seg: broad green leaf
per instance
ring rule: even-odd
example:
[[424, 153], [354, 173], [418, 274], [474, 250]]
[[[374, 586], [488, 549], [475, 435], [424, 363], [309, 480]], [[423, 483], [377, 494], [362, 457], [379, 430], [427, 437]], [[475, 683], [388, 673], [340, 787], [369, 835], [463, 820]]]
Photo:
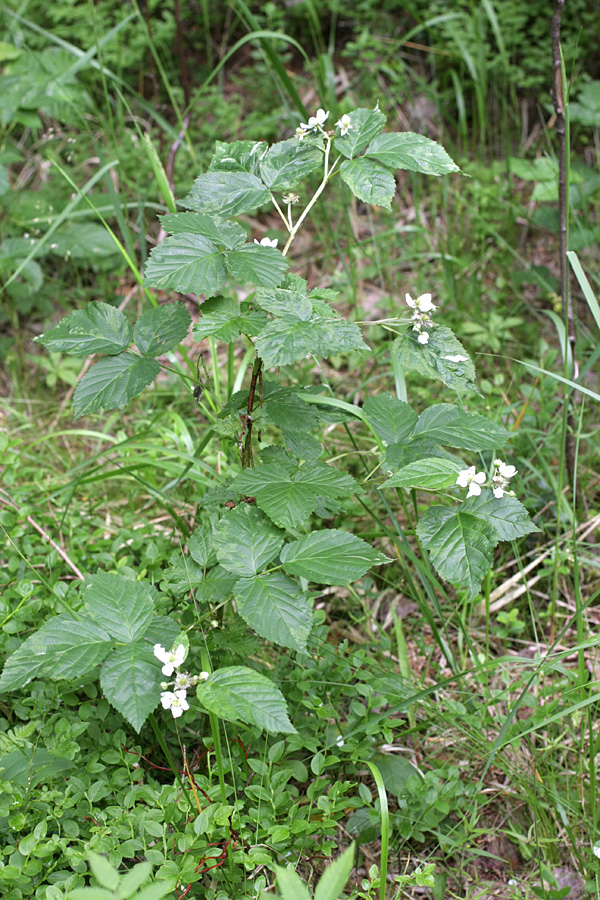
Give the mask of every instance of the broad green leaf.
[[225, 263], [230, 275], [243, 284], [247, 282], [263, 287], [276, 287], [282, 280], [288, 265], [286, 258], [275, 248], [252, 243], [243, 245], [239, 249], [228, 252], [225, 256]]
[[117, 641], [125, 643], [132, 643], [139, 639], [147, 629], [153, 617], [154, 605], [147, 586], [142, 582], [137, 582], [118, 574], [99, 571], [96, 575], [88, 577], [83, 592], [83, 599], [87, 610], [94, 621]]
[[157, 357], [174, 349], [187, 335], [191, 321], [191, 318], [183, 303], [170, 303], [146, 311], [136, 322], [134, 328], [134, 340], [137, 347], [144, 356], [151, 357]]
[[64, 777], [66, 772], [75, 767], [75, 763], [65, 757], [57, 756], [44, 749], [25, 746], [21, 746], [20, 748], [0, 757], [0, 780], [15, 785], [19, 785], [27, 791], [32, 790], [40, 782], [47, 784], [54, 778], [60, 779]]
[[163, 229], [170, 234], [178, 234], [183, 233], [199, 235], [204, 237], [217, 246], [221, 245], [228, 250], [235, 249], [245, 243], [247, 234], [244, 229], [237, 222], [196, 212], [185, 212], [159, 216]]
[[258, 176], [260, 161], [267, 150], [267, 144], [263, 142], [256, 142], [248, 139], [229, 143], [217, 141], [212, 159], [208, 171], [246, 172]]
[[283, 533], [273, 525], [261, 511], [245, 502], [224, 514], [213, 534], [213, 544], [218, 559], [224, 569], [238, 576], [251, 576], [257, 574], [276, 557], [283, 543]]
[[156, 643], [159, 643], [166, 648], [172, 648], [175, 642], [180, 633], [180, 627], [170, 618], [166, 616], [160, 616], [154, 615], [143, 635], [143, 642], [153, 648]]
[[155, 379], [161, 368], [156, 360], [138, 356], [130, 352], [125, 352], [118, 356], [102, 358], [83, 377], [75, 390], [73, 403], [75, 418], [102, 409], [120, 409]]
[[377, 108], [373, 109], [359, 108], [348, 114], [352, 125], [346, 135], [335, 138], [335, 149], [341, 153], [347, 158], [352, 158], [364, 150], [374, 137], [381, 132], [386, 122], [387, 117]]
[[267, 312], [286, 321], [309, 321], [313, 313], [313, 306], [311, 301], [305, 293], [281, 288], [273, 290], [260, 289], [256, 291], [256, 302]]
[[434, 491], [449, 487], [455, 484], [458, 472], [465, 468], [463, 464], [443, 458], [435, 457], [431, 458], [425, 458], [409, 463], [385, 482], [383, 486], [388, 487], [413, 488]]
[[359, 199], [370, 204], [383, 207], [389, 210], [396, 190], [396, 183], [393, 175], [387, 168], [376, 161], [362, 157], [344, 161], [340, 168], [340, 174], [342, 179], [350, 188], [353, 194]]
[[294, 138], [272, 145], [260, 161], [260, 174], [263, 182], [272, 191], [285, 191], [296, 186], [301, 180], [321, 166], [323, 161], [323, 155], [319, 148], [306, 142], [301, 142]]
[[322, 455], [323, 451], [322, 446], [316, 438], [299, 430], [286, 430], [284, 432], [284, 438], [286, 446], [291, 454], [300, 461], [316, 460]]
[[491, 490], [483, 490], [479, 496], [473, 496], [464, 501], [461, 507], [461, 511], [470, 513], [486, 521], [494, 527], [501, 541], [515, 540], [528, 534], [540, 531], [531, 519], [527, 510], [519, 500], [505, 495], [501, 498], [496, 498]]
[[369, 158], [373, 159], [392, 169], [402, 169], [437, 176], [453, 172], [461, 171], [441, 145], [430, 139], [421, 135], [408, 132], [406, 133], [386, 133], [376, 136], [368, 147], [365, 154]]
[[113, 256], [119, 252], [118, 246], [110, 233], [104, 226], [91, 222], [70, 222], [65, 225], [54, 235], [50, 248], [52, 253], [62, 258], [72, 258], [76, 260], [86, 260], [91, 262], [95, 259]]
[[119, 887], [120, 879], [118, 872], [110, 863], [107, 858], [91, 851], [88, 853], [89, 864], [93, 874], [99, 884], [108, 889], [114, 891]]
[[451, 404], [437, 404], [428, 408], [421, 414], [413, 433], [414, 437], [423, 438], [449, 446], [476, 451], [483, 450], [494, 450], [504, 445], [510, 437], [510, 432], [486, 418], [477, 414], [467, 413]]
[[213, 546], [213, 527], [211, 522], [207, 520], [198, 527], [189, 538], [187, 542], [188, 551], [194, 561], [204, 568], [210, 567], [216, 564], [216, 555]]
[[163, 679], [160, 668], [151, 648], [144, 644], [137, 643], [118, 647], [109, 655], [102, 665], [100, 678], [102, 690], [105, 697], [124, 717], [138, 733], [149, 715], [159, 703], [161, 690], [160, 684]]
[[428, 549], [431, 561], [440, 576], [455, 586], [467, 586], [471, 599], [479, 592], [481, 580], [493, 564], [493, 550], [498, 541], [497, 530], [486, 521], [468, 513], [448, 507], [435, 506], [429, 508], [422, 515], [416, 530], [424, 548]]
[[295, 582], [280, 572], [239, 579], [234, 589], [237, 611], [254, 631], [262, 637], [281, 646], [302, 652], [306, 650], [306, 643], [312, 627], [312, 611], [305, 595]]
[[388, 393], [368, 397], [363, 404], [363, 410], [367, 420], [381, 439], [389, 443], [400, 443], [410, 436], [418, 420], [418, 415], [406, 402], [402, 401]]
[[[135, 895], [137, 891], [143, 883], [149, 880], [152, 872], [152, 865], [145, 861], [134, 866], [121, 876], [120, 881], [119, 892], [120, 898], [127, 900]], [[165, 894], [170, 892], [165, 890]], [[134, 899], [139, 900], [139, 896]]]
[[209, 171], [196, 179], [190, 192], [181, 203], [185, 208], [225, 217], [231, 217], [254, 211], [270, 199], [269, 191], [255, 175], [241, 171]]
[[212, 335], [225, 342], [235, 341], [242, 334], [255, 337], [267, 323], [267, 318], [265, 313], [258, 310], [247, 309], [248, 304], [241, 304], [233, 298], [217, 297], [206, 301], [200, 306], [201, 318], [193, 325], [193, 337], [198, 341]]
[[412, 438], [408, 444], [390, 444], [386, 449], [386, 455], [382, 468], [386, 470], [391, 469], [391, 475], [396, 470], [400, 470], [409, 464], [418, 462], [425, 458], [434, 458], [452, 461], [459, 470], [464, 468], [464, 463], [462, 459], [439, 446], [434, 442], [426, 439]]
[[219, 669], [210, 676], [208, 680], [198, 685], [197, 694], [200, 703], [209, 711], [228, 721], [252, 724], [269, 732], [295, 733], [295, 729], [288, 718], [286, 702], [280, 690], [269, 679], [250, 668], [238, 666]]
[[326, 867], [315, 889], [314, 900], [337, 900], [342, 896], [344, 888], [347, 882], [353, 868], [355, 859], [355, 847], [352, 843], [339, 857]]
[[[418, 342], [416, 335], [411, 329], [396, 339], [393, 345], [392, 352], [401, 368], [408, 370], [413, 369], [424, 375], [440, 380], [449, 387], [460, 392], [475, 390], [475, 369], [464, 348], [448, 327], [436, 325], [429, 333], [429, 341], [424, 346]], [[463, 357], [465, 361], [452, 361], [458, 356]]]
[[308, 889], [297, 873], [293, 868], [285, 868], [275, 865], [273, 865], [277, 880], [277, 887], [281, 896], [281, 900], [311, 900], [311, 895]]
[[232, 596], [237, 576], [227, 571], [218, 564], [208, 571], [199, 585], [197, 589], [197, 595], [198, 599], [210, 603], [221, 603]]
[[49, 620], [23, 643], [7, 660], [0, 681], [0, 691], [5, 691], [22, 688], [34, 678], [45, 676], [55, 679], [77, 679], [91, 671], [103, 660], [112, 648], [114, 641], [107, 632], [94, 622], [77, 620], [68, 614], [63, 614]]
[[168, 237], [152, 251], [145, 268], [145, 279], [147, 284], [166, 290], [174, 290], [184, 294], [190, 292], [210, 296], [216, 294], [226, 281], [227, 273], [222, 254], [212, 242], [200, 235], [181, 233]]
[[312, 532], [296, 541], [286, 544], [281, 553], [281, 562], [287, 572], [320, 584], [345, 585], [363, 576], [371, 567], [389, 560], [363, 540], [347, 532], [332, 529]]
[[364, 342], [357, 325], [338, 318], [329, 318], [314, 316], [308, 321], [272, 321], [262, 330], [255, 342], [257, 352], [266, 367], [287, 365], [312, 354], [325, 357], [355, 349], [363, 350], [368, 348]]
[[298, 468], [289, 463], [279, 462], [260, 466], [245, 471], [235, 478], [231, 486], [235, 490], [256, 497], [257, 504], [275, 523], [285, 528], [294, 528], [305, 521], [316, 508], [320, 497], [334, 498], [348, 495], [357, 490], [358, 486], [351, 476], [341, 473], [324, 463], [316, 462], [308, 462]]
[[93, 354], [101, 354], [116, 355], [127, 349], [132, 339], [131, 326], [121, 311], [110, 305], [99, 301], [90, 303], [85, 310], [78, 310], [69, 314], [52, 330], [35, 339], [41, 343], [51, 352], [62, 352], [76, 356], [85, 356]]

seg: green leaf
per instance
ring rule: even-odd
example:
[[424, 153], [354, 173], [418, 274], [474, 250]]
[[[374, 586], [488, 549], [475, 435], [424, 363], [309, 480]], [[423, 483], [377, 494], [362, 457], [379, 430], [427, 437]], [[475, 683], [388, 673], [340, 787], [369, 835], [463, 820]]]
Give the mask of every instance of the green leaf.
[[163, 677], [157, 661], [150, 647], [140, 643], [117, 647], [103, 663], [100, 678], [102, 690], [105, 697], [124, 717], [138, 733], [149, 715], [158, 705], [160, 698], [160, 683]]
[[276, 287], [282, 280], [288, 265], [286, 258], [275, 248], [252, 243], [244, 245], [238, 249], [227, 253], [225, 257], [225, 262], [230, 275], [238, 281], [243, 283], [247, 282], [264, 287]]
[[180, 633], [180, 627], [170, 618], [166, 616], [154, 615], [143, 635], [143, 641], [153, 648], [156, 643], [159, 643], [167, 648], [172, 648]]
[[340, 168], [340, 174], [342, 179], [350, 188], [355, 196], [364, 202], [389, 209], [396, 190], [396, 183], [393, 175], [386, 167], [375, 161], [362, 157], [344, 161]]
[[170, 234], [178, 234], [183, 233], [199, 235], [204, 237], [217, 246], [221, 245], [228, 250], [235, 249], [245, 243], [247, 235], [242, 226], [237, 223], [222, 218], [194, 212], [185, 212], [159, 216], [163, 229]]
[[468, 513], [447, 507], [435, 506], [426, 510], [421, 517], [416, 530], [424, 548], [428, 549], [431, 561], [440, 576], [455, 586], [467, 586], [471, 599], [478, 594], [482, 579], [493, 564], [493, 550], [498, 541], [496, 529], [486, 521]]
[[99, 571], [96, 575], [87, 578], [83, 593], [83, 599], [87, 610], [92, 618], [118, 642], [131, 643], [139, 639], [146, 631], [153, 617], [154, 607], [148, 588], [143, 582], [134, 581], [121, 575]]
[[313, 313], [313, 304], [306, 294], [298, 291], [279, 288], [275, 290], [260, 289], [256, 291], [255, 301], [267, 312], [286, 321], [309, 321]]
[[298, 468], [283, 462], [264, 464], [243, 472], [235, 478], [231, 485], [232, 489], [239, 493], [255, 496], [258, 506], [277, 524], [285, 528], [294, 528], [305, 521], [316, 508], [320, 497], [334, 498], [348, 495], [357, 490], [358, 486], [351, 476], [341, 473], [324, 463], [316, 462], [308, 462]]
[[312, 611], [304, 593], [300, 589], [296, 583], [280, 572], [240, 579], [235, 586], [234, 593], [238, 613], [243, 617], [250, 627], [262, 637], [281, 646], [304, 652], [312, 625]]
[[286, 544], [281, 553], [281, 562], [287, 572], [317, 583], [336, 585], [345, 585], [363, 576], [371, 567], [389, 560], [363, 540], [347, 532], [332, 529], [313, 532], [293, 542]]
[[155, 379], [161, 368], [156, 360], [140, 357], [130, 352], [125, 352], [118, 356], [102, 358], [85, 374], [76, 388], [73, 401], [75, 418], [102, 409], [120, 409]]
[[190, 192], [181, 203], [185, 208], [225, 217], [231, 217], [254, 211], [270, 199], [269, 191], [255, 175], [241, 171], [209, 171], [196, 179]]
[[[418, 343], [417, 336], [411, 329], [394, 341], [392, 352], [399, 366], [406, 370], [414, 369], [424, 375], [440, 380], [449, 387], [460, 392], [475, 390], [475, 369], [464, 348], [448, 327], [436, 325], [429, 333], [429, 342], [424, 345]], [[448, 357], [463, 356], [466, 361], [453, 362]]]
[[422, 413], [414, 430], [413, 436], [430, 440], [449, 446], [476, 451], [483, 450], [494, 450], [504, 445], [511, 436], [510, 432], [480, 415], [467, 413], [451, 404], [437, 404], [428, 408]]
[[89, 850], [88, 857], [90, 867], [94, 876], [101, 886], [114, 892], [118, 888], [120, 880], [118, 872], [110, 863], [107, 858]]
[[151, 357], [157, 357], [174, 349], [187, 335], [191, 321], [191, 318], [183, 303], [169, 303], [147, 311], [136, 321], [134, 328], [134, 340], [137, 347], [144, 356]]
[[410, 436], [418, 420], [418, 415], [406, 402], [402, 401], [388, 393], [372, 396], [366, 399], [363, 405], [363, 410], [367, 420], [381, 439], [389, 443], [401, 443]]
[[70, 222], [62, 227], [53, 237], [53, 241], [50, 248], [53, 253], [61, 258], [70, 257], [76, 260], [84, 260], [91, 261], [98, 258], [104, 258], [116, 255], [119, 251], [118, 246], [111, 234], [104, 226], [91, 222]]
[[437, 176], [453, 172], [461, 171], [441, 145], [430, 139], [421, 135], [408, 132], [406, 133], [388, 133], [377, 135], [367, 149], [365, 155], [392, 169], [402, 169]]
[[213, 156], [208, 171], [245, 172], [258, 176], [260, 162], [267, 149], [267, 144], [263, 142], [257, 142], [249, 140], [243, 140], [230, 143], [220, 141], [216, 142]]
[[341, 897], [353, 867], [355, 858], [355, 847], [352, 843], [336, 860], [326, 867], [315, 889], [314, 900], [337, 900]]
[[433, 491], [440, 490], [455, 484], [457, 475], [464, 467], [461, 463], [443, 458], [435, 457], [421, 459], [408, 464], [386, 481], [383, 486], [388, 487], [413, 488]]
[[201, 318], [193, 325], [193, 336], [197, 342], [211, 335], [225, 342], [231, 342], [236, 340], [241, 333], [250, 336], [256, 336], [267, 323], [266, 314], [258, 310], [243, 311], [248, 304], [240, 304], [233, 298], [218, 297], [207, 301], [200, 306]]
[[286, 365], [313, 354], [325, 357], [355, 349], [363, 350], [368, 348], [364, 342], [357, 325], [338, 318], [329, 318], [314, 316], [308, 321], [272, 321], [264, 328], [256, 339], [255, 346], [258, 354], [266, 367]]
[[216, 294], [226, 281], [227, 273], [222, 254], [212, 242], [202, 236], [182, 232], [166, 238], [161, 244], [154, 248], [146, 264], [145, 273], [146, 283], [164, 290], [174, 290], [184, 294], [190, 292], [210, 296]]
[[257, 574], [276, 557], [283, 543], [283, 533], [273, 525], [261, 511], [250, 505], [243, 503], [225, 514], [216, 528], [213, 537], [213, 544], [218, 559], [224, 569], [238, 576], [251, 576]]
[[472, 514], [486, 521], [494, 527], [501, 541], [515, 540], [528, 534], [539, 531], [531, 519], [528, 512], [521, 502], [515, 498], [504, 495], [502, 498], [496, 498], [491, 490], [483, 490], [479, 496], [473, 496], [465, 500], [461, 506], [461, 510]]
[[216, 555], [213, 546], [213, 527], [211, 521], [205, 521], [197, 528], [189, 538], [187, 542], [188, 551], [193, 560], [203, 568], [207, 568], [216, 564]]
[[126, 900], [134, 895], [141, 885], [150, 878], [152, 870], [151, 864], [147, 862], [142, 862], [134, 866], [123, 875], [120, 880], [119, 895]]
[[288, 140], [274, 144], [261, 159], [260, 166], [260, 172], [263, 183], [272, 191], [285, 191], [296, 186], [301, 180], [321, 166], [323, 159], [323, 155], [319, 148], [306, 142], [301, 142], [293, 138]]
[[385, 470], [399, 470], [411, 463], [417, 462], [424, 458], [436, 458], [450, 460], [456, 464], [459, 470], [464, 467], [464, 463], [459, 457], [440, 447], [432, 441], [413, 438], [408, 444], [390, 444], [386, 449], [385, 461], [381, 467]]
[[352, 158], [365, 149], [372, 139], [381, 132], [388, 118], [377, 108], [373, 109], [359, 108], [348, 114], [351, 122], [352, 126], [345, 136], [335, 137], [334, 148], [348, 158]]
[[286, 702], [279, 689], [266, 677], [247, 667], [227, 667], [218, 670], [211, 675], [208, 680], [198, 685], [197, 694], [200, 703], [211, 712], [228, 721], [252, 724], [269, 732], [295, 733], [295, 729], [288, 718]]
[[54, 329], [34, 339], [46, 347], [51, 352], [62, 352], [76, 356], [85, 356], [97, 353], [101, 354], [116, 355], [127, 349], [132, 339], [131, 326], [121, 311], [108, 304], [98, 301], [89, 304], [85, 310], [78, 310], [68, 314]]
[[91, 671], [106, 657], [113, 645], [113, 640], [107, 632], [94, 622], [77, 620], [68, 614], [63, 614], [49, 620], [36, 632], [27, 639], [7, 660], [0, 681], [0, 691], [5, 691], [22, 688], [34, 678], [44, 676], [56, 679], [77, 679]]
[[281, 895], [282, 900], [311, 900], [311, 896], [308, 889], [304, 884], [299, 876], [293, 868], [285, 868], [275, 865], [273, 865], [277, 880], [277, 886]]

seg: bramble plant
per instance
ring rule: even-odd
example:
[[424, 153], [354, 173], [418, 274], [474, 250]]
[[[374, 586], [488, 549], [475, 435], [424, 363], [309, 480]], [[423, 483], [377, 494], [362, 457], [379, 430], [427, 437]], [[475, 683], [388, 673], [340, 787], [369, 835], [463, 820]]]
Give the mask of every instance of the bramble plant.
[[[404, 492], [424, 492], [435, 501], [422, 511], [413, 533], [419, 550], [445, 580], [474, 598], [493, 563], [495, 545], [536, 531], [525, 508], [508, 488], [516, 469], [496, 456], [511, 436], [505, 428], [464, 408], [469, 392], [476, 391], [474, 366], [464, 347], [441, 319], [429, 293], [405, 301], [413, 317], [400, 316], [379, 323], [396, 335], [391, 349], [395, 374], [411, 371], [440, 380], [458, 398], [456, 403], [438, 403], [418, 412], [403, 398], [385, 392], [368, 397], [361, 408], [334, 397], [326, 382], [303, 387], [293, 377], [305, 360], [357, 351], [370, 353], [359, 326], [335, 311], [336, 291], [322, 287], [309, 288], [305, 279], [289, 271], [288, 254], [309, 213], [334, 179], [342, 180], [359, 202], [391, 208], [397, 168], [437, 176], [460, 172], [441, 145], [418, 134], [383, 132], [387, 117], [377, 108], [352, 110], [328, 129], [328, 113], [321, 109], [290, 138], [271, 145], [256, 141], [217, 142], [210, 166], [179, 205], [185, 210], [160, 216], [166, 238], [152, 251], [145, 270], [146, 285], [166, 291], [205, 296], [191, 331], [196, 342], [208, 340], [214, 360], [220, 343], [228, 346], [227, 391], [177, 348], [189, 334], [191, 318], [183, 302], [168, 302], [145, 311], [133, 325], [117, 308], [99, 301], [69, 315], [38, 340], [49, 352], [101, 357], [81, 379], [73, 396], [75, 417], [125, 406], [164, 370], [179, 377], [210, 423], [196, 450], [197, 458], [212, 440], [220, 440], [223, 459], [213, 490], [198, 499], [204, 515], [187, 540], [187, 553], [166, 573], [161, 589], [177, 595], [194, 591], [196, 616], [159, 615], [161, 593], [154, 585], [119, 574], [99, 572], [86, 578], [81, 604], [49, 620], [10, 656], [0, 679], [0, 690], [20, 689], [34, 678], [68, 679], [76, 685], [99, 669], [103, 695], [138, 732], [160, 704], [184, 725], [203, 711], [208, 713], [219, 763], [219, 719], [250, 724], [268, 732], [292, 735], [296, 731], [280, 687], [250, 666], [220, 666], [207, 649], [206, 637], [215, 623], [226, 627], [235, 610], [259, 637], [297, 653], [300, 666], [310, 642], [315, 597], [321, 586], [350, 584], [391, 559], [357, 535], [323, 525], [346, 498], [371, 490], [394, 492], [408, 513]], [[376, 444], [377, 463], [362, 484], [324, 458], [319, 429], [332, 422], [350, 423]], [[275, 208], [287, 236], [281, 251], [275, 238], [251, 239], [238, 219], [269, 204]], [[198, 664], [195, 675], [180, 670], [187, 657]], [[247, 389], [239, 389], [252, 363]], [[465, 499], [455, 489], [469, 488]], [[481, 472], [471, 461], [476, 453]]]

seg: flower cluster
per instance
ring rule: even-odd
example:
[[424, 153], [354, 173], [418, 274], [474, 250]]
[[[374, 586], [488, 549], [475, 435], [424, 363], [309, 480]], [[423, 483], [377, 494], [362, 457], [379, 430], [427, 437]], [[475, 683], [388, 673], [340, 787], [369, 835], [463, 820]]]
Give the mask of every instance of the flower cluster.
[[429, 313], [435, 311], [436, 307], [432, 301], [430, 293], [424, 293], [414, 300], [408, 292], [405, 297], [406, 303], [413, 311], [411, 319], [413, 323], [413, 329], [418, 335], [417, 341], [423, 345], [428, 343], [429, 339], [429, 330], [433, 325], [433, 321]]
[[267, 247], [276, 248], [278, 245], [278, 239], [270, 239], [267, 237], [263, 237], [260, 241], [254, 238], [254, 243], [260, 246]]
[[168, 651], [161, 645], [157, 643], [154, 647], [154, 654], [159, 661], [163, 663], [162, 670], [163, 675], [169, 677], [177, 670], [172, 684], [173, 690], [169, 690], [169, 682], [162, 682], [161, 704], [165, 710], [170, 709], [174, 718], [180, 717], [189, 707], [187, 700], [187, 690], [209, 677], [209, 673], [203, 671], [198, 675], [193, 676], [186, 672], [179, 672], [186, 655], [186, 650], [183, 644], [178, 645], [174, 650]]
[[[317, 110], [316, 115], [309, 118], [307, 123], [301, 123], [296, 130], [296, 136], [300, 141], [310, 134], [318, 132], [324, 133], [324, 126], [329, 116], [329, 111], [326, 112], [321, 108]], [[340, 130], [341, 137], [345, 135], [353, 128], [349, 114], [345, 114], [335, 123]]]
[[[517, 470], [513, 465], [509, 465], [498, 459], [494, 460], [494, 472], [489, 486], [492, 487], [494, 496], [498, 499], [502, 498], [506, 494], [509, 496], [515, 496], [513, 491], [508, 490], [510, 479], [516, 474]], [[482, 486], [487, 484], [487, 475], [483, 472], [476, 472], [476, 466], [471, 467], [458, 473], [456, 484], [463, 488], [468, 487], [468, 492], [467, 497], [476, 496], [480, 496]]]

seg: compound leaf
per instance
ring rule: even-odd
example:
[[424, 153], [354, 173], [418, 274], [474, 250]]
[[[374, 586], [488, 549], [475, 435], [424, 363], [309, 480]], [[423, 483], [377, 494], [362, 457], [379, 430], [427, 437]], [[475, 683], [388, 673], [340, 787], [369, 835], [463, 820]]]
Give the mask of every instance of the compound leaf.
[[243, 171], [222, 171], [212, 170], [196, 178], [190, 192], [181, 203], [185, 208], [226, 217], [231, 217], [254, 211], [270, 199], [269, 192], [256, 175]]
[[287, 572], [317, 583], [336, 585], [345, 585], [363, 576], [371, 567], [388, 561], [386, 557], [357, 536], [340, 530], [331, 529], [313, 532], [293, 542], [286, 544], [281, 553], [281, 562]]
[[203, 236], [189, 233], [178, 233], [167, 238], [153, 250], [146, 264], [145, 273], [146, 283], [165, 290], [173, 290], [184, 294], [190, 292], [210, 296], [216, 294], [226, 281], [227, 273], [222, 254], [212, 242]]
[[391, 202], [395, 194], [396, 186], [394, 176], [387, 168], [376, 161], [362, 157], [355, 159], [345, 160], [340, 167], [340, 174], [342, 179], [350, 188], [353, 194], [359, 199], [367, 203], [391, 209]]
[[261, 511], [253, 506], [243, 503], [225, 514], [214, 531], [213, 542], [217, 557], [222, 567], [233, 574], [240, 576], [251, 576], [257, 574], [276, 557], [283, 543], [283, 533], [273, 525]]
[[305, 177], [321, 166], [323, 159], [323, 155], [317, 147], [309, 143], [303, 143], [294, 138], [277, 143], [270, 147], [260, 162], [260, 172], [263, 183], [272, 191], [286, 191], [295, 186]]
[[461, 171], [442, 146], [429, 138], [413, 133], [392, 133], [381, 134], [375, 137], [367, 149], [365, 155], [392, 169], [402, 169], [432, 175], [439, 175]]
[[221, 245], [228, 250], [235, 249], [246, 242], [246, 233], [242, 226], [237, 223], [222, 218], [194, 212], [184, 212], [159, 216], [163, 229], [170, 234], [188, 233], [203, 236], [217, 246]]
[[295, 733], [295, 729], [288, 718], [286, 702], [278, 687], [266, 677], [247, 667], [235, 666], [220, 669], [211, 674], [208, 680], [199, 684], [197, 690], [197, 695], [200, 702], [206, 709], [229, 721], [252, 724], [268, 732]]
[[235, 586], [234, 593], [238, 612], [253, 630], [262, 637], [279, 645], [302, 652], [306, 650], [306, 644], [312, 625], [312, 611], [305, 595], [295, 582], [280, 572], [239, 579]]
[[328, 318], [314, 315], [309, 321], [295, 321], [277, 320], [268, 323], [258, 336], [255, 344], [257, 352], [267, 367], [286, 365], [312, 354], [328, 357], [335, 354], [355, 349], [368, 349], [356, 324], [337, 318]]
[[35, 339], [51, 352], [62, 352], [76, 356], [85, 356], [93, 354], [116, 355], [127, 349], [131, 342], [132, 336], [131, 326], [121, 311], [111, 305], [98, 301], [89, 304], [85, 310], [77, 310], [69, 314], [52, 330]]
[[144, 644], [138, 643], [117, 647], [103, 663], [100, 678], [101, 686], [105, 697], [124, 717], [138, 733], [149, 715], [156, 707], [160, 699], [160, 684], [163, 679], [159, 665], [153, 653], [152, 648]]
[[134, 340], [137, 347], [144, 356], [151, 357], [157, 357], [174, 349], [187, 335], [191, 321], [191, 318], [183, 303], [169, 303], [147, 311], [140, 316], [134, 327]]
[[227, 253], [225, 257], [225, 262], [230, 275], [240, 282], [247, 282], [267, 288], [277, 286], [282, 280], [288, 265], [286, 258], [276, 248], [253, 244], [245, 244], [238, 249]]
[[201, 318], [193, 325], [193, 337], [198, 341], [212, 335], [225, 342], [233, 342], [242, 334], [256, 336], [267, 323], [267, 315], [259, 310], [245, 310], [246, 304], [241, 305], [236, 299], [227, 297], [218, 297], [206, 301], [200, 306]]
[[161, 368], [156, 360], [138, 356], [128, 351], [117, 356], [102, 358], [83, 376], [74, 393], [74, 418], [102, 409], [120, 409], [155, 379]]
[[347, 158], [351, 159], [364, 150], [374, 137], [382, 131], [387, 118], [378, 108], [374, 109], [360, 108], [349, 113], [351, 126], [346, 135], [335, 138], [335, 148]]
[[447, 507], [435, 506], [426, 510], [421, 517], [417, 528], [417, 532], [424, 548], [428, 549], [431, 561], [440, 576], [455, 586], [467, 586], [471, 599], [478, 594], [482, 579], [493, 564], [493, 552], [498, 540], [497, 530], [485, 520], [474, 515]]

